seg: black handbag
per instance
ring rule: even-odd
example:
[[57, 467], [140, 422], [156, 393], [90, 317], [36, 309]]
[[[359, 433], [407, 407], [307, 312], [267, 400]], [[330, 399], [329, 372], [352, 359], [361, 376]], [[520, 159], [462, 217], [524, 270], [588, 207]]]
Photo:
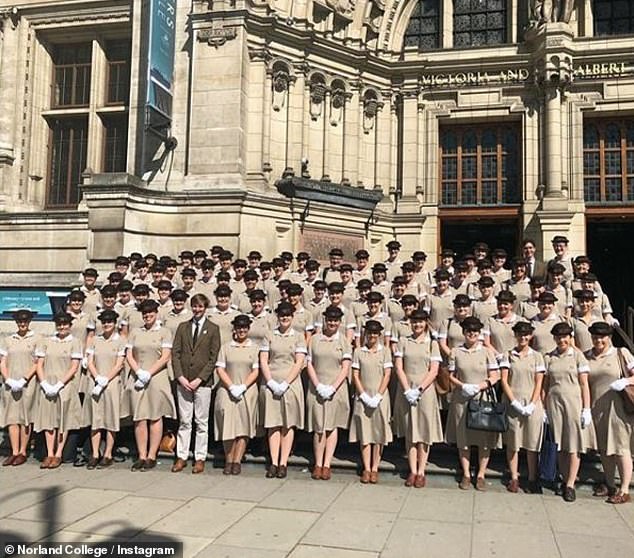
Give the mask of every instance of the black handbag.
[[484, 399], [484, 390], [478, 398], [473, 398], [468, 401], [467, 408], [467, 428], [475, 430], [501, 433], [507, 431], [509, 426], [508, 421], [506, 403], [498, 401], [494, 390], [489, 387], [486, 391], [489, 399]]

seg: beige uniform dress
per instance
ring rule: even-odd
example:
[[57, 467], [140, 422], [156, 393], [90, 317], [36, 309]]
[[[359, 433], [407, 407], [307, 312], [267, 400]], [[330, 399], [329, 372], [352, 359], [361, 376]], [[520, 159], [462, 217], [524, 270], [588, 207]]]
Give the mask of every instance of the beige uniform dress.
[[555, 349], [556, 345], [553, 335], [551, 333], [553, 326], [566, 320], [557, 314], [553, 313], [551, 315], [544, 319], [537, 315], [531, 321], [534, 331], [531, 346], [543, 355], [551, 352]]
[[454, 312], [453, 300], [456, 293], [450, 288], [441, 294], [432, 294], [426, 297], [424, 304], [424, 309], [429, 312], [431, 324], [434, 330], [438, 330], [442, 322], [453, 316]]
[[207, 315], [208, 319], [219, 327], [221, 342], [222, 345], [229, 343], [233, 337], [233, 327], [231, 323], [234, 318], [239, 315], [239, 312], [231, 307], [224, 311], [220, 310], [216, 307], [209, 309]]
[[[38, 389], [37, 406], [34, 418], [34, 425], [35, 431], [50, 430], [57, 428], [63, 432], [80, 428], [82, 424], [82, 412], [79, 392], [80, 370], [78, 369], [74, 376], [55, 397], [47, 397], [42, 391]], [[36, 357], [43, 358], [43, 379], [53, 385], [62, 380], [71, 366], [72, 360], [80, 361], [83, 357], [80, 340], [69, 334], [62, 340], [56, 335], [43, 339], [36, 349]]]
[[600, 318], [597, 318], [593, 316], [588, 323], [581, 317], [574, 317], [569, 321], [573, 329], [573, 335], [576, 347], [584, 353], [592, 348], [592, 337], [588, 329], [593, 323], [600, 321], [604, 321]]
[[526, 277], [520, 281], [516, 281], [512, 278], [504, 282], [502, 286], [503, 290], [509, 290], [515, 295], [516, 299], [514, 308], [517, 312], [521, 303], [530, 300], [531, 296], [530, 285], [530, 279]]
[[[173, 339], [177, 329], [180, 324], [192, 319], [193, 314], [189, 308], [186, 307], [178, 313], [174, 312], [173, 308], [170, 308], [164, 315], [162, 320], [162, 325], [169, 330], [172, 339]], [[174, 374], [171, 359], [167, 362], [167, 370], [169, 381], [174, 381]]]
[[[33, 422], [37, 401], [38, 383], [36, 378], [32, 377], [28, 384], [19, 392], [12, 392], [8, 385], [3, 384], [1, 388], [0, 405], [0, 427], [5, 427], [13, 424], [26, 426]], [[30, 330], [23, 336], [15, 333], [4, 338], [0, 344], [0, 357], [4, 358], [10, 379], [20, 380], [31, 370], [35, 361], [36, 346], [41, 342], [40, 336]]]
[[[132, 372], [129, 376], [126, 392], [130, 402], [130, 412], [134, 421], [145, 420], [157, 420], [163, 417], [176, 418], [176, 410], [167, 370], [167, 364], [161, 370], [153, 374], [151, 379], [145, 387], [140, 389], [134, 386], [136, 377]], [[135, 329], [131, 331], [127, 341], [127, 350], [131, 350], [134, 358], [141, 369], [148, 370], [161, 356], [163, 349], [172, 349], [172, 337], [168, 329], [156, 323], [150, 330], [145, 327]]]
[[[523, 356], [514, 349], [507, 352], [500, 364], [500, 368], [508, 368], [508, 382], [515, 398], [522, 406], [530, 403], [535, 385], [535, 375], [545, 373], [544, 357], [538, 352], [529, 347], [527, 354]], [[508, 450], [515, 451], [522, 449], [533, 451], [539, 451], [542, 443], [543, 417], [544, 413], [541, 398], [535, 402], [535, 409], [531, 416], [525, 416], [519, 413], [512, 407], [507, 397], [503, 394], [503, 399], [507, 404], [507, 413], [509, 425], [508, 431], [502, 434], [503, 441]]]
[[[90, 424], [93, 430], [104, 429], [115, 432], [119, 431], [120, 425], [121, 408], [120, 404], [121, 396], [121, 372], [113, 378], [99, 395], [93, 395], [90, 391], [85, 394], [90, 404]], [[125, 355], [127, 341], [115, 332], [106, 340], [102, 335], [95, 337], [93, 345], [87, 349], [87, 354], [93, 356], [94, 364], [99, 375], [108, 376], [113, 368], [117, 359]]]
[[92, 382], [88, 376], [86, 368], [85, 353], [87, 346], [87, 338], [90, 332], [94, 332], [96, 327], [95, 324], [94, 316], [83, 310], [78, 314], [69, 313], [73, 319], [70, 332], [75, 338], [79, 340], [81, 344], [82, 360], [78, 374], [80, 374], [79, 383], [79, 393], [88, 393], [92, 388]]
[[309, 310], [301, 306], [296, 309], [293, 315], [291, 326], [294, 330], [303, 335], [308, 332], [312, 332], [315, 328], [314, 324], [315, 320], [312, 314]]
[[271, 333], [275, 326], [276, 322], [276, 316], [271, 315], [268, 311], [264, 310], [255, 317], [252, 313], [247, 314], [252, 321], [251, 325], [249, 329], [248, 338], [252, 340], [258, 347], [262, 347], [265, 344], [267, 336]]
[[[251, 438], [255, 436], [258, 417], [258, 391], [256, 382], [251, 385], [238, 401], [234, 399], [227, 388], [221, 383], [218, 388], [214, 403], [214, 431], [216, 440], [232, 440], [239, 437], [246, 437]], [[259, 368], [259, 347], [249, 339], [243, 344], [232, 341], [225, 344], [221, 347], [216, 366], [225, 369], [233, 384], [243, 384], [250, 373], [254, 370]]]
[[398, 343], [400, 340], [409, 336], [412, 334], [411, 325], [408, 319], [402, 319], [404, 320], [394, 321], [391, 330], [391, 336], [390, 341], [393, 343]]
[[566, 315], [566, 312], [573, 307], [573, 303], [574, 301], [572, 291], [568, 288], [563, 285], [559, 285], [558, 287], [554, 288], [547, 288], [547, 292], [552, 292], [558, 300], [555, 304], [555, 312], [563, 316]]
[[[415, 405], [411, 405], [406, 399], [402, 390], [396, 396], [394, 412], [394, 426], [397, 437], [405, 437], [408, 445], [422, 443], [429, 445], [443, 441], [442, 429], [438, 398], [432, 383], [421, 395]], [[423, 382], [428, 373], [431, 362], [441, 362], [441, 358], [438, 343], [428, 335], [421, 335], [417, 340], [412, 335], [399, 339], [398, 347], [393, 357], [403, 359], [403, 369], [409, 386], [416, 388]]]
[[[301, 379], [299, 374], [282, 396], [277, 396], [264, 384], [260, 386], [260, 415], [261, 423], [264, 428], [291, 427], [304, 428], [304, 392]], [[267, 334], [264, 343], [261, 347], [261, 351], [268, 353], [269, 358], [268, 362], [272, 380], [279, 382], [284, 381], [295, 363], [296, 354], [308, 354], [303, 334], [291, 328], [286, 332], [282, 333], [277, 329]]]
[[483, 323], [484, 323], [490, 318], [496, 315], [498, 311], [497, 306], [497, 300], [494, 296], [489, 299], [484, 300], [480, 299], [475, 301], [472, 306], [472, 315], [477, 318]]
[[[352, 418], [350, 424], [349, 439], [351, 443], [358, 442], [363, 445], [370, 444], [386, 445], [391, 442], [393, 438], [391, 426], [391, 409], [390, 398], [386, 391], [378, 407], [373, 409], [365, 406], [358, 396], [355, 397]], [[353, 354], [352, 369], [358, 370], [360, 380], [366, 393], [371, 397], [377, 394], [384, 377], [385, 370], [393, 367], [390, 350], [379, 343], [372, 351], [366, 346], [355, 349]]]
[[517, 323], [524, 320], [515, 313], [511, 313], [506, 319], [502, 318], [497, 314], [489, 319], [484, 323], [483, 334], [490, 337], [490, 342], [495, 351], [496, 355], [502, 355], [513, 348], [515, 345], [515, 335], [512, 328]]
[[[466, 410], [469, 399], [463, 394], [461, 389], [453, 389], [448, 416], [446, 438], [448, 443], [455, 443], [459, 449], [465, 450], [472, 446], [476, 446], [480, 449], [493, 449], [499, 446], [499, 437], [497, 433], [467, 429], [467, 414]], [[478, 384], [486, 380], [490, 372], [498, 369], [498, 363], [493, 351], [489, 350], [480, 343], [469, 349], [463, 345], [453, 349], [449, 358], [449, 370], [459, 380], [464, 383]]]
[[571, 347], [561, 355], [556, 349], [545, 356], [546, 373], [548, 377], [548, 390], [546, 400], [547, 414], [553, 437], [559, 451], [570, 453], [584, 453], [589, 449], [595, 449], [595, 439], [593, 426], [581, 428], [582, 399], [578, 374], [589, 373], [589, 365], [583, 354], [577, 349]]
[[634, 415], [625, 413], [621, 394], [610, 389], [609, 385], [614, 381], [622, 377], [627, 377], [634, 374], [634, 358], [628, 349], [612, 347], [600, 355], [595, 355], [592, 350], [585, 353], [590, 368], [589, 381], [591, 393], [593, 424], [595, 428], [597, 447], [603, 456], [634, 454]]
[[[306, 396], [306, 430], [310, 432], [324, 433], [335, 429], [348, 427], [350, 409], [348, 383], [344, 380], [330, 400], [324, 400], [319, 396], [312, 382], [308, 382], [308, 392]], [[338, 332], [329, 338], [321, 333], [311, 339], [308, 357], [314, 368], [319, 382], [326, 385], [331, 385], [336, 380], [340, 373], [343, 360], [351, 360], [352, 356], [350, 346], [342, 333]]]

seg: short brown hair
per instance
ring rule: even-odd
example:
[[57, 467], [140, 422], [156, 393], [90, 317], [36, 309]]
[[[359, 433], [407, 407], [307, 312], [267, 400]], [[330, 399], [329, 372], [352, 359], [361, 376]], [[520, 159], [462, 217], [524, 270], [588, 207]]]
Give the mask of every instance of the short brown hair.
[[196, 293], [198, 294], [193, 295], [190, 301], [190, 305], [193, 307], [195, 305], [202, 305], [206, 308], [208, 308], [210, 304], [210, 302], [207, 296], [201, 293]]

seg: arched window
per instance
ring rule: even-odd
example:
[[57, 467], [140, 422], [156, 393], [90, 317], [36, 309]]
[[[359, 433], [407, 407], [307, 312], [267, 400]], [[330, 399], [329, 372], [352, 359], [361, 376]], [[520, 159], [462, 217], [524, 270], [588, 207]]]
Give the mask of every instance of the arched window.
[[606, 35], [629, 34], [634, 33], [634, 3], [630, 0], [593, 0], [594, 36]]
[[506, 41], [506, 2], [502, 0], [454, 0], [454, 9], [453, 22], [454, 32], [453, 39], [454, 47], [460, 48], [465, 47], [501, 44]]
[[404, 42], [404, 47], [417, 47], [421, 50], [430, 50], [439, 48], [440, 44], [440, 0], [419, 0], [411, 16], [405, 33]]

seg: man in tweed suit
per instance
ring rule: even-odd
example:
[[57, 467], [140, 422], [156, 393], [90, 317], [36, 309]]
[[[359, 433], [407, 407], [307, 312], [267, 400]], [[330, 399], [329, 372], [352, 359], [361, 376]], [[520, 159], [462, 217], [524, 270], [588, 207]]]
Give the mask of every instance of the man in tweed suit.
[[177, 386], [177, 399], [179, 414], [179, 428], [177, 438], [177, 458], [172, 468], [172, 472], [180, 472], [186, 467], [189, 454], [193, 420], [196, 426], [193, 473], [197, 474], [204, 471], [208, 445], [208, 427], [214, 372], [221, 341], [219, 328], [205, 317], [210, 302], [204, 294], [196, 294], [191, 299], [192, 319], [179, 324], [175, 334], [172, 350], [172, 363]]

